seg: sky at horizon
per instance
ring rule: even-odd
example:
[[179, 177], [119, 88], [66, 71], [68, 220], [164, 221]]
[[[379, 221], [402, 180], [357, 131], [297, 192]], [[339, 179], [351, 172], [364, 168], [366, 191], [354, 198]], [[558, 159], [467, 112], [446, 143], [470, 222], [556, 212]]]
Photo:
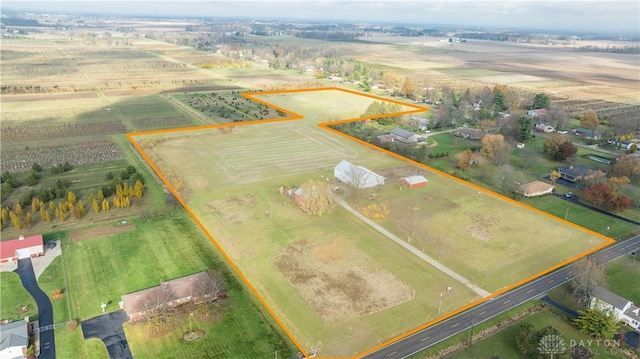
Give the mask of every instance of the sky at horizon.
[[577, 33], [594, 32], [640, 34], [640, 1], [616, 1], [594, 0], [555, 1], [549, 0], [532, 1], [524, 0], [498, 1], [441, 1], [425, 0], [403, 1], [390, 0], [382, 1], [364, 1], [360, 0], [342, 1], [319, 0], [275, 1], [261, 0], [193, 1], [137, 0], [125, 2], [121, 1], [88, 0], [80, 1], [31, 0], [13, 1], [9, 0], [1, 2], [0, 9], [25, 10], [40, 13], [79, 14], [96, 14], [112, 16], [198, 17], [211, 19], [222, 18], [251, 18], [256, 20], [279, 19], [293, 19], [323, 21], [346, 21], [365, 24], [380, 22], [403, 24], [454, 25], [465, 27], [516, 28], [573, 32]]

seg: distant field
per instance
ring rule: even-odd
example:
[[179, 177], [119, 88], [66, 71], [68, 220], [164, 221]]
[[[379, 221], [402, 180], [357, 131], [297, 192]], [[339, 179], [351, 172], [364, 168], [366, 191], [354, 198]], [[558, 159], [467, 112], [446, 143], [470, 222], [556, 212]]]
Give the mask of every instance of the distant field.
[[[450, 285], [453, 289], [443, 306], [442, 313], [448, 313], [477, 299], [477, 295], [338, 208], [334, 214], [318, 218], [302, 214], [289, 199], [278, 194], [278, 186], [289, 184], [298, 185], [308, 179], [333, 178], [333, 167], [344, 159], [387, 175], [390, 183], [373, 191], [377, 196], [376, 203], [388, 204], [391, 214], [380, 224], [404, 240], [413, 231], [412, 244], [478, 285], [493, 292], [545, 270], [550, 267], [606, 243], [604, 239], [438, 174], [408, 164], [402, 160], [321, 129], [317, 123], [358, 117], [374, 99], [334, 90], [264, 94], [254, 94], [258, 100], [305, 116], [303, 121], [288, 120], [261, 124], [152, 134], [136, 134], [132, 136], [159, 171], [178, 192], [189, 208], [286, 327], [306, 350], [315, 345], [320, 346], [319, 356], [352, 356], [438, 317], [439, 293]], [[372, 313], [347, 310], [337, 322], [305, 292], [309, 288], [290, 275], [287, 268], [299, 266], [294, 257], [282, 261], [296, 251], [323, 275], [316, 287], [336, 291], [336, 298], [344, 297], [343, 310], [349, 307], [348, 292], [341, 291], [343, 278], [355, 277], [345, 289], [361, 283], [365, 296], [358, 300], [373, 303], [379, 289], [367, 283], [366, 276], [349, 271], [347, 257], [358, 262], [371, 273], [413, 290], [416, 294]], [[400, 191], [393, 174], [408, 172], [427, 174], [430, 184], [422, 189]], [[351, 204], [358, 209], [371, 202]], [[292, 273], [304, 273], [299, 268]]]

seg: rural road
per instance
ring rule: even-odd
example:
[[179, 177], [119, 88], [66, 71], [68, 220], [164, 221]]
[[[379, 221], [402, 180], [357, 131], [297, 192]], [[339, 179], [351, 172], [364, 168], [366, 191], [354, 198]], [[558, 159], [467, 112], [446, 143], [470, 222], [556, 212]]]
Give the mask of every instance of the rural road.
[[342, 198], [335, 197], [336, 202], [355, 216], [382, 234], [386, 236], [398, 244], [411, 252], [420, 258], [469, 288], [478, 294], [482, 298], [489, 296], [491, 293], [480, 288], [465, 278], [419, 250], [411, 245], [405, 242], [376, 223], [372, 221], [347, 204]]
[[[532, 299], [542, 297], [550, 290], [564, 283], [570, 279], [570, 273], [573, 265], [569, 265], [537, 279], [511, 291], [489, 300], [469, 310], [405, 337], [382, 348], [361, 357], [366, 359], [381, 358], [405, 358], [466, 330], [470, 329], [469, 337], [472, 336], [474, 326], [511, 309]], [[607, 263], [634, 251], [640, 249], [640, 234], [628, 240], [614, 243], [591, 256], [601, 265]]]

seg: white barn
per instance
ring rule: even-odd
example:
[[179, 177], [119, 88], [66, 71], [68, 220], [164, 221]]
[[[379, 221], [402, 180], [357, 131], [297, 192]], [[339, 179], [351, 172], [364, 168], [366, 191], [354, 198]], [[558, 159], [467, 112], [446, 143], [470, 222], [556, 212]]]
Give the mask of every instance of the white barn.
[[358, 188], [368, 188], [384, 184], [385, 178], [380, 175], [361, 166], [357, 166], [343, 159], [334, 169], [334, 176], [341, 181]]

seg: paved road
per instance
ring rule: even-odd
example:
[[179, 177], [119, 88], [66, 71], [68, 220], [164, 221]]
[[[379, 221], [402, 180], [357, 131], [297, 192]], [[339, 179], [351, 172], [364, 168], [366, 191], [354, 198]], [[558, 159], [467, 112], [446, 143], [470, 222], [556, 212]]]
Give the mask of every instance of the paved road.
[[[530, 300], [544, 296], [548, 291], [566, 282], [569, 278], [569, 274], [573, 265], [569, 265], [526, 284], [514, 290], [494, 298], [467, 311], [410, 335], [387, 346], [364, 356], [361, 358], [405, 358], [466, 330], [472, 335], [474, 326]], [[640, 235], [627, 240], [616, 243], [592, 255], [599, 264], [607, 263], [624, 255], [640, 249]]]
[[343, 199], [336, 197], [335, 199], [337, 203], [368, 225], [389, 238], [436, 268], [472, 290], [478, 294], [482, 298], [488, 297], [491, 293], [482, 289], [462, 276], [424, 253], [411, 245], [402, 240], [373, 221], [369, 219], [347, 204]]
[[81, 324], [85, 340], [91, 338], [97, 338], [104, 342], [111, 359], [132, 359], [132, 355], [122, 326], [128, 319], [127, 314], [122, 310], [109, 313], [83, 321]]
[[[15, 271], [20, 277], [23, 285], [36, 301], [38, 308], [38, 321], [40, 328], [53, 325], [53, 313], [51, 301], [45, 293], [39, 288], [32, 265], [31, 258], [18, 259], [18, 266]], [[50, 329], [48, 330], [40, 331], [40, 359], [56, 359], [55, 350], [54, 331]]]

